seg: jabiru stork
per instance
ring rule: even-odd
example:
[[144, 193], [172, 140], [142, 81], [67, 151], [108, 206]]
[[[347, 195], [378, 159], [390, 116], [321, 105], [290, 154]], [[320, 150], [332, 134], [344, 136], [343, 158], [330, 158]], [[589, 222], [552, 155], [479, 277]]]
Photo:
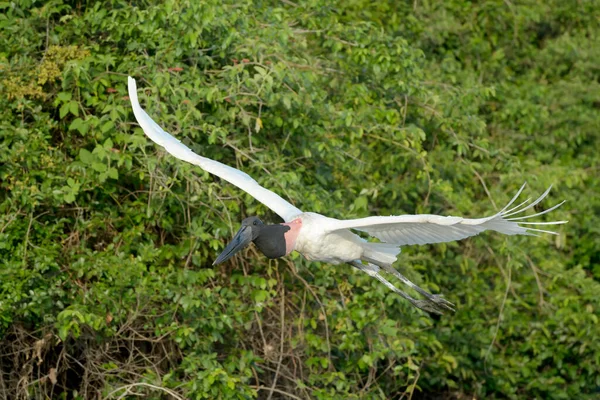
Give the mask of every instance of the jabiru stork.
[[[524, 184], [509, 203], [500, 211], [488, 217], [474, 219], [452, 216], [441, 216], [428, 214], [389, 216], [374, 216], [358, 219], [340, 220], [312, 212], [304, 212], [275, 193], [261, 186], [247, 174], [239, 170], [197, 154], [164, 130], [141, 108], [138, 99], [135, 79], [128, 77], [129, 96], [136, 119], [146, 135], [174, 157], [198, 166], [204, 170], [225, 180], [248, 193], [280, 216], [285, 222], [280, 224], [264, 224], [256, 215], [244, 219], [239, 230], [212, 265], [224, 262], [253, 242], [266, 257], [273, 259], [283, 257], [295, 250], [309, 260], [336, 264], [347, 263], [375, 278], [418, 308], [428, 312], [440, 314], [445, 310], [454, 311], [454, 305], [439, 294], [431, 294], [410, 281], [392, 266], [400, 252], [400, 246], [405, 245], [438, 243], [459, 240], [490, 230], [509, 235], [534, 235], [534, 232], [556, 234], [556, 232], [529, 227], [533, 225], [552, 225], [563, 224], [568, 221], [538, 222], [522, 222], [523, 220], [539, 216], [558, 208], [564, 201], [544, 211], [529, 215], [521, 215], [542, 201], [548, 194], [551, 187], [531, 204], [528, 199], [516, 206], [510, 208], [524, 189]], [[414, 298], [396, 287], [381, 275], [382, 270], [389, 273], [423, 296], [423, 300]], [[355, 234], [353, 230], [365, 233], [380, 240], [378, 243], [369, 242]]]

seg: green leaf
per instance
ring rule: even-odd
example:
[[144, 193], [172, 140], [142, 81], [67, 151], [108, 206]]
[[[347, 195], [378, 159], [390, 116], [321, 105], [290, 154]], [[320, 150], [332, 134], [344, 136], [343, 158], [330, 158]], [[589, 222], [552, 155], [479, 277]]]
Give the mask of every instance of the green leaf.
[[90, 164], [96, 159], [91, 152], [86, 149], [83, 148], [79, 150], [79, 157], [82, 162], [86, 164]]
[[263, 68], [259, 66], [255, 65], [254, 68], [261, 76], [265, 76], [267, 73], [267, 71]]
[[69, 112], [70, 107], [70, 103], [65, 103], [60, 107], [59, 114], [60, 118], [63, 119]]
[[116, 168], [112, 167], [108, 169], [108, 176], [113, 179], [118, 179], [118, 170]]
[[79, 114], [79, 106], [77, 102], [73, 101], [72, 101], [68, 103], [69, 105], [69, 109], [70, 113], [76, 116], [80, 115]]
[[70, 92], [61, 92], [57, 94], [57, 98], [60, 102], [64, 103], [68, 103], [71, 99], [72, 97], [72, 93]]
[[81, 135], [85, 135], [89, 130], [90, 126], [90, 122], [84, 121], [80, 118], [77, 118], [73, 120], [73, 121], [69, 126], [69, 130], [78, 130]]
[[98, 162], [93, 162], [92, 164], [92, 168], [96, 171], [101, 172], [105, 172], [107, 171], [107, 167], [106, 164]]
[[265, 290], [254, 290], [252, 293], [253, 298], [256, 303], [261, 303], [265, 301], [269, 296], [269, 292]]
[[114, 122], [109, 120], [110, 121], [106, 121], [103, 125], [102, 123], [101, 130], [101, 132], [104, 133], [108, 132], [109, 130], [113, 129], [114, 125]]
[[354, 208], [357, 210], [366, 210], [368, 205], [368, 200], [366, 196], [358, 196], [354, 201]]
[[66, 203], [71, 203], [75, 201], [75, 197], [74, 193], [70, 192], [69, 192], [65, 194], [63, 198]]

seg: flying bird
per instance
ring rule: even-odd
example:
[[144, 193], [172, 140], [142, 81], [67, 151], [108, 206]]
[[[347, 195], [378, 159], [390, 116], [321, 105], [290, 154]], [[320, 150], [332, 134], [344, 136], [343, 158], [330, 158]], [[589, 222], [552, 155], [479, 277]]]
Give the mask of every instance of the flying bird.
[[[129, 96], [136, 119], [146, 135], [174, 157], [198, 166], [204, 170], [225, 180], [248, 193], [280, 216], [285, 222], [278, 224], [266, 224], [255, 216], [244, 219], [239, 230], [215, 261], [213, 265], [225, 262], [252, 242], [267, 258], [276, 259], [297, 251], [309, 260], [336, 264], [347, 263], [375, 278], [418, 308], [428, 312], [440, 314], [446, 310], [454, 311], [454, 305], [439, 294], [430, 293], [411, 282], [392, 266], [400, 252], [400, 246], [406, 245], [438, 243], [459, 240], [490, 230], [509, 235], [534, 235], [538, 233], [558, 234], [551, 231], [530, 227], [538, 225], [552, 225], [563, 224], [568, 221], [540, 222], [522, 222], [524, 220], [545, 214], [559, 207], [564, 201], [544, 211], [529, 215], [522, 215], [525, 211], [537, 205], [548, 195], [551, 187], [532, 203], [528, 199], [517, 205], [513, 206], [526, 185], [523, 185], [509, 203], [500, 211], [488, 217], [474, 219], [452, 216], [441, 216], [428, 214], [389, 216], [374, 216], [358, 219], [340, 220], [312, 212], [304, 212], [275, 193], [261, 186], [247, 174], [239, 170], [197, 154], [163, 129], [141, 108], [138, 99], [135, 79], [128, 77]], [[392, 275], [420, 294], [424, 299], [416, 299], [396, 287], [383, 276], [382, 271]], [[365, 240], [352, 231], [363, 232], [381, 241], [376, 243]]]

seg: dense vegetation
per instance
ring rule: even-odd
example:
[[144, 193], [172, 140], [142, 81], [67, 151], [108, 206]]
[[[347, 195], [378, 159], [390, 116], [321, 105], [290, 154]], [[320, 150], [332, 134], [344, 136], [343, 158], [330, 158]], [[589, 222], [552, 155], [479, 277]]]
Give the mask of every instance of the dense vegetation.
[[[600, 134], [600, 13], [595, 0], [449, 1], [181, 1], [99, 2], [24, 0], [0, 3], [0, 387], [2, 398], [255, 398], [523, 398], [582, 399], [600, 396], [600, 282]], [[457, 313], [434, 319], [407, 304], [376, 281], [349, 268], [308, 262], [298, 255], [270, 262], [250, 247], [245, 256], [216, 267], [210, 265], [244, 216], [255, 215], [277, 223], [278, 217], [240, 190], [168, 155], [148, 140], [134, 121], [126, 90], [126, 75], [137, 77], [141, 104], [164, 127], [200, 153], [242, 169], [301, 208], [340, 218], [353, 218], [374, 214], [431, 213], [480, 217], [500, 209], [526, 180], [528, 197], [555, 185], [543, 208], [567, 199], [566, 205], [541, 219], [569, 219], [556, 236], [506, 238], [493, 233], [454, 243], [404, 248], [397, 267], [429, 290], [443, 293], [458, 306]]]

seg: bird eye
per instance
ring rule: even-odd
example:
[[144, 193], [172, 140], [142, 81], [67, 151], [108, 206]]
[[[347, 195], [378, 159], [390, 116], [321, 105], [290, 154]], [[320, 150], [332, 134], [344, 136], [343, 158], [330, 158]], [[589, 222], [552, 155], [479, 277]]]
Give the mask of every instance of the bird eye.
[[253, 225], [257, 225], [257, 221], [255, 221], [254, 220]]

